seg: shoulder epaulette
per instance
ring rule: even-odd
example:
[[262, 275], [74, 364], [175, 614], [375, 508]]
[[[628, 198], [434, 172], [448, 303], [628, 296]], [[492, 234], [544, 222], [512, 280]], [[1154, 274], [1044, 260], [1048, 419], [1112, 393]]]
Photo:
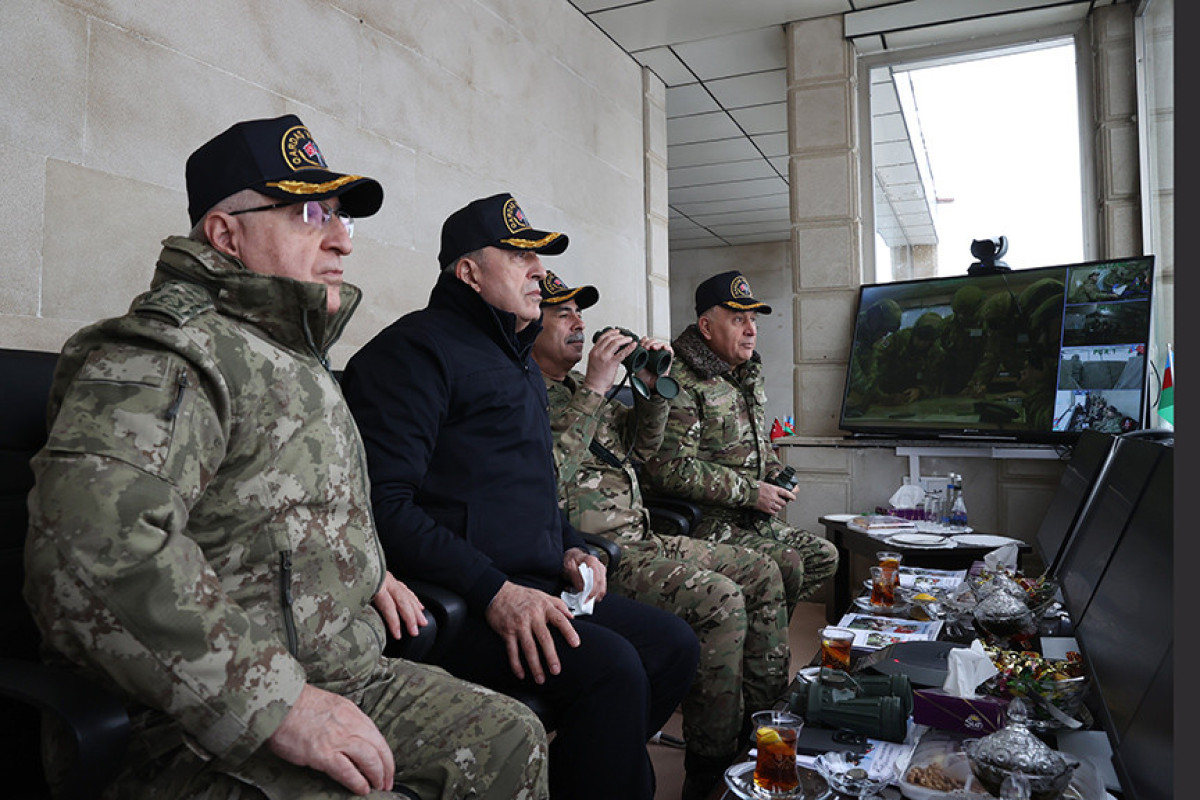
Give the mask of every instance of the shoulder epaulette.
[[154, 288], [140, 297], [133, 305], [132, 311], [137, 314], [147, 314], [165, 317], [177, 326], [181, 327], [204, 312], [214, 309], [215, 304], [209, 292], [198, 284], [176, 281], [168, 281]]

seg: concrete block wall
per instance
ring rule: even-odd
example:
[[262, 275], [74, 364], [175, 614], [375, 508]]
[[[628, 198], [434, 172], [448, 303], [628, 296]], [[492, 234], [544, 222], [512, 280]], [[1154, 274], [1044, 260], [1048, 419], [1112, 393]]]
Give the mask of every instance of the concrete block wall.
[[384, 208], [356, 227], [355, 252], [346, 259], [347, 279], [365, 289], [366, 300], [333, 355], [335, 366], [395, 317], [424, 305], [437, 274], [438, 234], [444, 216], [476, 197], [511, 190], [535, 226], [569, 233], [571, 248], [546, 263], [571, 283], [588, 282], [623, 301], [606, 309], [612, 321], [639, 330], [647, 325], [646, 128], [642, 69], [565, 0], [217, 0], [196, 4], [157, 4], [128, 0], [5, 0], [0, 35], [0, 167], [6, 176], [0, 194], [0, 346], [56, 351], [73, 331], [96, 319], [121, 313], [148, 282], [162, 237], [188, 231], [183, 165], [190, 151], [237, 120], [295, 112], [309, 126], [332, 168], [371, 175], [385, 186]]

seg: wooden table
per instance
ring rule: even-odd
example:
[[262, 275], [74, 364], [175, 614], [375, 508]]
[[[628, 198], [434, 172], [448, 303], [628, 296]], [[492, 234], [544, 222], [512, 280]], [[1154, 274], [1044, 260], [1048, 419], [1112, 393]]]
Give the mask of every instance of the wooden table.
[[[839, 556], [839, 563], [833, 579], [833, 591], [827, 593], [826, 620], [835, 625], [858, 594], [851, 570], [851, 554], [866, 556], [873, 564], [876, 552], [887, 550], [901, 553], [904, 565], [949, 570], [968, 569], [996, 547], [989, 546], [957, 546], [953, 548], [936, 548], [910, 547], [884, 541], [849, 526], [846, 521], [822, 516], [819, 520], [826, 530], [826, 538], [836, 546]], [[1033, 550], [1029, 544], [1021, 543], [1018, 548], [1018, 557]]]

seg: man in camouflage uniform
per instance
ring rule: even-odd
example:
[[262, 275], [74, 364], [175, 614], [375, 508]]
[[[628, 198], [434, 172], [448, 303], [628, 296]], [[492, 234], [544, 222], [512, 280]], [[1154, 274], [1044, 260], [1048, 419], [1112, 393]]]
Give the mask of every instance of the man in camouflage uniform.
[[861, 415], [878, 398], [879, 392], [877, 385], [878, 375], [877, 353], [879, 343], [899, 328], [902, 314], [900, 306], [893, 299], [885, 298], [873, 304], [861, 314], [856, 324], [856, 334], [850, 360], [846, 407], [848, 416]]
[[765, 416], [765, 394], [761, 360], [755, 349], [758, 313], [770, 314], [770, 306], [753, 299], [747, 280], [735, 270], [707, 278], [696, 289], [697, 322], [689, 326], [672, 342], [676, 358], [673, 374], [681, 388], [673, 399], [661, 447], [644, 465], [643, 477], [658, 492], [684, 497], [700, 505], [704, 514], [693, 536], [715, 542], [741, 545], [768, 554], [781, 570], [789, 613], [836, 572], [838, 557], [835, 545], [822, 538], [787, 525], [776, 516], [796, 494], [772, 482], [784, 468], [771, 447]]
[[[74, 667], [119, 695], [131, 711], [129, 752], [105, 798], [385, 798], [546, 798], [546, 737], [539, 721], [523, 705], [434, 668], [382, 656], [386, 636], [415, 635], [423, 622], [417, 597], [387, 571], [372, 519], [361, 441], [325, 359], [362, 297], [358, 289], [342, 283], [340, 258], [350, 253], [353, 216], [371, 216], [382, 203], [382, 188], [372, 179], [330, 172], [302, 121], [290, 115], [235, 124], [192, 154], [186, 167], [192, 235], [167, 238], [150, 288], [124, 316], [90, 325], [71, 338], [60, 357], [49, 406], [50, 441], [34, 459], [24, 593], [42, 633], [46, 660]], [[49, 737], [48, 772], [66, 754]]]
[[623, 556], [607, 580], [614, 591], [676, 614], [688, 622], [700, 641], [700, 662], [692, 688], [682, 703], [683, 731], [686, 738], [684, 800], [706, 798], [739, 751], [748, 714], [768, 708], [786, 691], [788, 659], [787, 624], [782, 578], [772, 559], [752, 549], [653, 532], [643, 503], [633, 459], [641, 461], [658, 449], [668, 414], [668, 403], [655, 388], [659, 374], [644, 367], [639, 374], [650, 394], [634, 393], [635, 409], [607, 397], [623, 361], [639, 344], [649, 351], [670, 350], [666, 344], [646, 338], [640, 342], [611, 327], [600, 333], [589, 355], [586, 376], [573, 368], [583, 357], [585, 327], [581, 312], [599, 300], [595, 286], [571, 288], [550, 271], [541, 282], [543, 325], [532, 352], [545, 380], [559, 481], [559, 500], [577, 530], [602, 535], [621, 545]]
[[944, 353], [938, 341], [943, 319], [935, 312], [929, 311], [920, 315], [912, 327], [899, 329], [879, 344], [877, 353], [879, 402], [885, 405], [907, 405], [920, 399], [940, 394], [944, 364]]

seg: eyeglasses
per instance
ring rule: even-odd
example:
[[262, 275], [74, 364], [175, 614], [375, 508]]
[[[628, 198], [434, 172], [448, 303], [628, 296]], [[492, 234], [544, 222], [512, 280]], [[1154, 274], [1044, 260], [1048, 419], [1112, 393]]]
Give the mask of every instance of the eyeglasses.
[[324, 229], [335, 216], [344, 226], [348, 236], [352, 237], [354, 230], [354, 218], [340, 210], [334, 211], [321, 201], [310, 200], [299, 203], [288, 201], [229, 212], [231, 216], [297, 205], [302, 205], [302, 219], [305, 224], [317, 229]]

